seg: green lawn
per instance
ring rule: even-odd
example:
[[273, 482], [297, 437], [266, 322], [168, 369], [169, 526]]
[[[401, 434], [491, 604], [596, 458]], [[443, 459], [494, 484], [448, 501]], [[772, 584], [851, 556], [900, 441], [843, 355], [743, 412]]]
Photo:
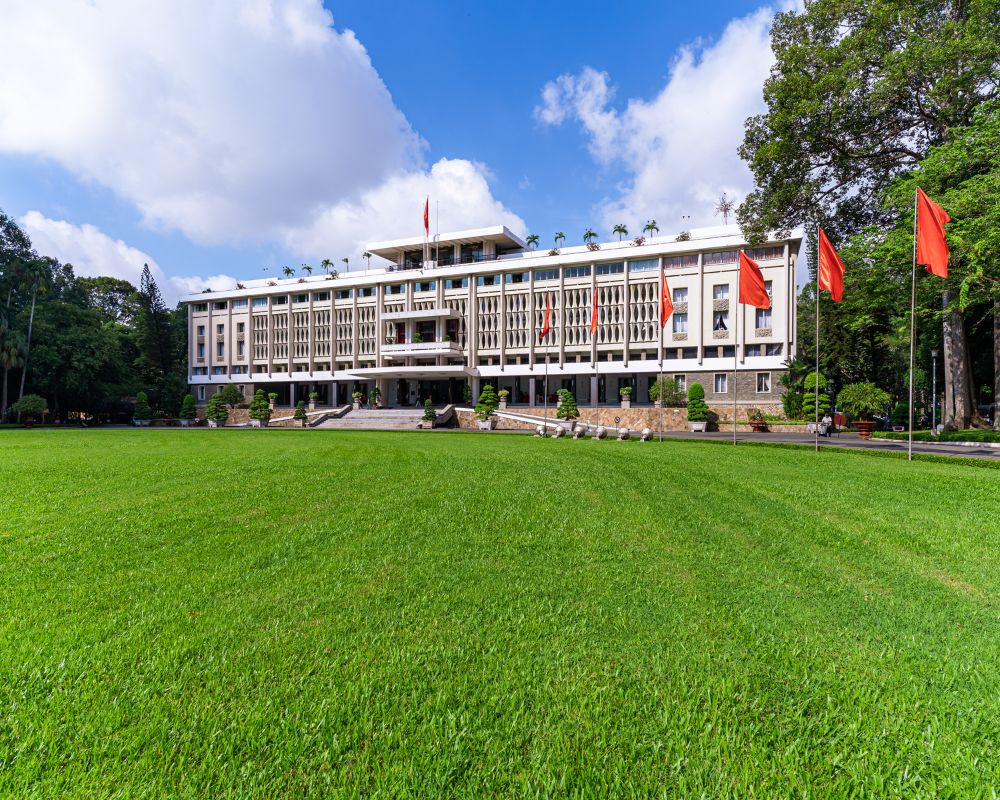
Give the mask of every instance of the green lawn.
[[20, 798], [385, 796], [986, 797], [1000, 790], [1000, 471], [953, 464], [910, 462], [837, 452], [667, 443], [560, 441], [478, 434], [388, 434], [323, 431], [37, 430], [0, 432], [0, 795]]

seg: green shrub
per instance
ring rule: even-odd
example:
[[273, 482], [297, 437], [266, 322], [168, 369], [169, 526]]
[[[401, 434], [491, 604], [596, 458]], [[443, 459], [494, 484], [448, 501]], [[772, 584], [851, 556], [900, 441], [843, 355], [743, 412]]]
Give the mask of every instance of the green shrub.
[[687, 412], [688, 420], [694, 422], [700, 422], [707, 421], [709, 413], [709, 409], [707, 404], [704, 399], [705, 393], [703, 386], [699, 383], [695, 382], [689, 386], [687, 394]]
[[887, 393], [868, 381], [862, 383], [848, 384], [841, 389], [838, 395], [838, 405], [850, 418], [869, 420], [876, 414], [885, 410], [891, 399]]
[[678, 388], [675, 378], [669, 377], [663, 377], [651, 386], [648, 392], [650, 401], [656, 402], [658, 398], [662, 397], [662, 407], [684, 407], [686, 404], [686, 395], [684, 391]]
[[136, 397], [133, 413], [133, 419], [138, 420], [150, 420], [152, 417], [152, 411], [149, 405], [146, 393], [140, 391]]
[[426, 398], [424, 405], [424, 413], [421, 420], [433, 422], [436, 419], [437, 415], [431, 398]]
[[188, 392], [183, 399], [179, 414], [179, 418], [185, 420], [192, 420], [197, 417], [196, 410], [195, 399], [193, 395]]
[[803, 415], [810, 420], [815, 420], [817, 405], [820, 419], [830, 408], [830, 396], [825, 391], [828, 385], [827, 379], [820, 373], [819, 378], [820, 392], [817, 403], [816, 386], [817, 373], [813, 371], [806, 376], [803, 383], [803, 391], [801, 407]]
[[210, 398], [206, 410], [206, 419], [224, 423], [227, 421], [229, 412], [222, 393], [215, 393]]
[[47, 404], [44, 398], [36, 394], [27, 394], [10, 406], [9, 411], [13, 414], [18, 414], [26, 420], [32, 420], [41, 419], [47, 410]]
[[257, 420], [266, 421], [270, 419], [271, 411], [268, 402], [269, 395], [266, 396], [263, 389], [258, 389], [255, 394], [249, 408], [249, 418]]
[[474, 408], [477, 418], [483, 420], [487, 419], [494, 414], [500, 404], [494, 387], [490, 384], [486, 384], [483, 388], [479, 400]]
[[557, 392], [559, 402], [556, 413], [556, 418], [568, 421], [579, 418], [580, 414], [575, 398], [571, 391], [564, 389], [559, 389]]

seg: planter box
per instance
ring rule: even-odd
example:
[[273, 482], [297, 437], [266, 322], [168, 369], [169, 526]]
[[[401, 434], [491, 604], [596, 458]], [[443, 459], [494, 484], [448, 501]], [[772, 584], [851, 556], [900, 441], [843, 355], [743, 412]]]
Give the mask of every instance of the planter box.
[[689, 421], [690, 432], [706, 432], [707, 422], [703, 421], [698, 422], [694, 421]]

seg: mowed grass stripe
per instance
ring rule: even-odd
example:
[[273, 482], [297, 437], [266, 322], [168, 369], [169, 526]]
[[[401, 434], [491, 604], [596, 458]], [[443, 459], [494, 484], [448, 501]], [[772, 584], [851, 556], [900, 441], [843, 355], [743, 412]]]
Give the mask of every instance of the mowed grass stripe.
[[0, 668], [0, 792], [20, 797], [427, 795], [989, 796], [1000, 775], [1000, 610], [998, 472], [963, 466], [748, 447], [544, 440], [508, 436], [298, 431], [13, 431], [2, 433], [5, 506], [0, 565]]

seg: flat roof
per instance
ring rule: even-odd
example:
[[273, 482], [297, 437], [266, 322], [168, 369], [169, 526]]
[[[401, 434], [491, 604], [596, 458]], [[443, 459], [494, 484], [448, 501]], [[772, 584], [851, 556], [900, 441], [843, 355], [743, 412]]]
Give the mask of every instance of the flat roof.
[[[490, 240], [503, 248], [524, 248], [527, 244], [503, 225], [431, 235], [426, 241], [432, 245], [475, 244]], [[400, 239], [369, 243], [366, 248], [368, 252], [394, 261], [400, 252], [412, 251], [423, 247], [425, 239], [422, 235]]]

